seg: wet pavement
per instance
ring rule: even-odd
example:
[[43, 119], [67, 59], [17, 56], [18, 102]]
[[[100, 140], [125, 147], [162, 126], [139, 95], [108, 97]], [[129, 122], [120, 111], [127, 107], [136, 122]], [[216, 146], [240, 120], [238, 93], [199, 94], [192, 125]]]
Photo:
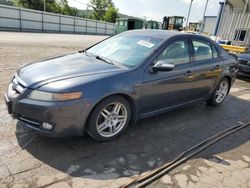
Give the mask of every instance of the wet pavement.
[[[7, 113], [3, 99], [0, 102], [0, 187], [104, 187], [118, 187], [130, 181], [138, 175], [149, 171], [167, 162], [188, 148], [226, 128], [236, 125], [240, 122], [244, 123], [250, 121], [250, 83], [248, 78], [241, 78], [236, 82], [224, 103], [219, 107], [214, 107], [201, 103], [153, 117], [141, 120], [135, 125], [130, 126], [124, 134], [111, 142], [99, 143], [87, 136], [70, 138], [49, 138], [38, 135], [24, 127], [22, 123], [11, 119]], [[250, 155], [250, 127], [233, 134], [219, 142], [151, 184], [147, 187], [250, 187], [249, 159]], [[55, 34], [44, 34], [12, 33], [0, 32], [0, 76], [1, 82], [0, 97], [3, 98], [3, 94], [13, 73], [23, 64], [47, 57], [69, 53], [85, 48], [95, 42], [102, 39], [98, 36], [65, 35]]]

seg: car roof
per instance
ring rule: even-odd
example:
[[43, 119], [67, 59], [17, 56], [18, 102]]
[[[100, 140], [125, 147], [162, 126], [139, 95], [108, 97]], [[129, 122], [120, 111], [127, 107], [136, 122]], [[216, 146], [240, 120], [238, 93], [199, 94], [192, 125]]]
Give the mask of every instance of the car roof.
[[159, 38], [165, 40], [166, 40], [172, 37], [177, 36], [195, 36], [195, 38], [199, 38], [203, 39], [204, 38], [208, 38], [203, 36], [193, 34], [191, 33], [181, 32], [173, 30], [170, 31], [166, 30], [147, 29], [141, 29], [139, 30], [131, 30], [121, 33], [122, 34], [139, 34], [146, 35]]
[[184, 36], [182, 37], [189, 36], [190, 38], [190, 35], [192, 39], [200, 40], [204, 40], [211, 43], [212, 44], [219, 50], [220, 54], [227, 54], [226, 52], [221, 46], [211, 39], [205, 36], [201, 35], [194, 34], [185, 32], [181, 32], [173, 30], [170, 31], [166, 30], [147, 29], [140, 29], [138, 30], [131, 30], [121, 33], [120, 35], [140, 35], [144, 35], [161, 39], [161, 40], [166, 41], [171, 38], [173, 37], [180, 36]]

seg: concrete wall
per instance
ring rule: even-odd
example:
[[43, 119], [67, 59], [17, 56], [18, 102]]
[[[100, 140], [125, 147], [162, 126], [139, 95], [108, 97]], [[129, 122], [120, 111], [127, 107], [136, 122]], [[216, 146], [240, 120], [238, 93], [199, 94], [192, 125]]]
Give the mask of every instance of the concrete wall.
[[9, 6], [4, 5], [0, 5], [0, 30], [9, 31], [11, 30], [16, 31], [30, 31], [39, 32], [74, 33], [90, 34], [107, 35], [111, 35], [115, 34], [115, 25], [112, 23], [105, 22], [75, 17], [45, 12], [32, 10]]

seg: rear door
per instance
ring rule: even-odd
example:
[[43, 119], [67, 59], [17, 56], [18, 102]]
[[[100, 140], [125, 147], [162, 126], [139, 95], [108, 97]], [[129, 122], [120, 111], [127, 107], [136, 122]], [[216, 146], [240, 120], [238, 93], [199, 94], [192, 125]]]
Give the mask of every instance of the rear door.
[[212, 43], [208, 41], [200, 39], [192, 39], [191, 41], [193, 48], [194, 62], [195, 68], [193, 84], [193, 95], [194, 99], [197, 99], [205, 97], [208, 95], [211, 89], [222, 71], [222, 69], [220, 66], [220, 59], [218, 53], [216, 49]]

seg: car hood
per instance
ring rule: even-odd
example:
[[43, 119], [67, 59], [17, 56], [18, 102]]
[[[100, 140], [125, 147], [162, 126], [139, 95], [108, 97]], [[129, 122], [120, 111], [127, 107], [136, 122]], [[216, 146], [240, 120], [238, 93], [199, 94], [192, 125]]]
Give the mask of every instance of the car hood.
[[18, 70], [17, 74], [20, 79], [25, 83], [28, 88], [40, 87], [42, 85], [56, 81], [66, 79], [82, 76], [86, 76], [96, 74], [100, 74], [109, 73], [113, 71], [117, 71], [122, 70], [122, 68], [109, 64], [91, 57], [89, 57], [82, 53], [74, 53], [76, 54], [71, 54], [54, 58], [31, 64], [25, 66]]

